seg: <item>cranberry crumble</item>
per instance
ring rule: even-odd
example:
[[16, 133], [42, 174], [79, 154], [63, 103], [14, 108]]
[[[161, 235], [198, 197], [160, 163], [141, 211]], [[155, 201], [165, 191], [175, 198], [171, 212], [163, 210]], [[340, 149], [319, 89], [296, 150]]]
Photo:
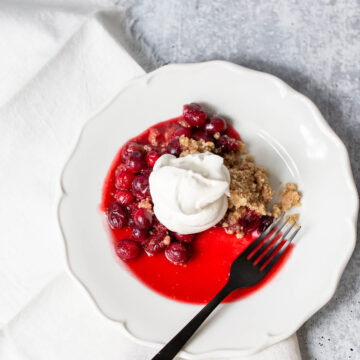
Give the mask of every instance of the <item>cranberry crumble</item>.
[[[268, 181], [268, 172], [266, 168], [256, 165], [252, 156], [248, 154], [244, 143], [231, 125], [222, 117], [215, 114], [209, 116], [201, 105], [193, 103], [184, 105], [182, 116], [153, 126], [122, 146], [110, 170], [104, 186], [102, 207], [113, 235], [115, 253], [122, 260], [145, 282], [162, 293], [171, 286], [170, 278], [174, 277], [181, 282], [180, 276], [184, 276], [183, 290], [179, 286], [178, 291], [185, 291], [190, 284], [185, 284], [185, 278], [192, 279], [194, 272], [207, 261], [219, 263], [212, 268], [206, 268], [209, 272], [214, 271], [214, 278], [223, 271], [222, 277], [227, 276], [227, 266], [249, 242], [272, 223], [282, 212], [300, 204], [301, 196], [295, 184], [285, 184], [279, 195], [279, 201], [272, 205], [274, 192]], [[172, 231], [159, 221], [150, 190], [149, 178], [157, 161], [167, 154], [179, 159], [198, 154], [210, 154], [219, 155], [229, 177], [228, 188], [226, 192], [227, 206], [223, 209], [225, 214], [216, 225], [196, 233]], [[210, 285], [208, 295], [203, 288], [199, 290], [200, 297], [177, 294], [173, 287], [173, 298], [192, 302], [204, 302], [211, 298]], [[161, 286], [154, 285], [155, 277], [159, 278], [161, 272]], [[291, 221], [296, 222], [298, 215], [291, 215]], [[215, 236], [217, 240], [209, 240]]]
[[[164, 250], [167, 259], [174, 264], [185, 264], [190, 257], [189, 244], [196, 238], [195, 234], [182, 234], [170, 231], [159, 223], [152, 209], [152, 201], [149, 185], [149, 176], [155, 163], [161, 155], [168, 153], [177, 157], [182, 157], [192, 154], [211, 152], [222, 157], [230, 175], [230, 195], [228, 201], [228, 211], [217, 226], [223, 227], [226, 232], [240, 238], [255, 231], [262, 231], [282, 212], [300, 204], [301, 196], [295, 184], [286, 184], [280, 195], [280, 201], [271, 208], [269, 206], [274, 194], [268, 181], [267, 169], [256, 165], [252, 156], [248, 155], [244, 144], [224, 118], [217, 115], [209, 117], [200, 104], [191, 103], [184, 106], [183, 115], [163, 128], [157, 127], [150, 128], [146, 136], [139, 141], [130, 141], [123, 146], [119, 163], [114, 173], [115, 190], [112, 194], [113, 202], [106, 204], [105, 210], [109, 224], [112, 229], [119, 229], [128, 226], [132, 227], [132, 240], [126, 239], [116, 244], [116, 252], [121, 259], [126, 260], [135, 259], [140, 253], [140, 245], [149, 256]], [[297, 221], [294, 215], [291, 221]]]

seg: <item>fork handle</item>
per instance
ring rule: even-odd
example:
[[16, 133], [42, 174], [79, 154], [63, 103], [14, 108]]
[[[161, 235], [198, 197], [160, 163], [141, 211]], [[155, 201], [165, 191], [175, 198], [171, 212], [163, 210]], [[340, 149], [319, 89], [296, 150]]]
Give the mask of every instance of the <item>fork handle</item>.
[[190, 322], [176, 335], [151, 359], [154, 360], [169, 360], [173, 359], [180, 350], [206, 319], [219, 304], [235, 289], [227, 283], [222, 289]]

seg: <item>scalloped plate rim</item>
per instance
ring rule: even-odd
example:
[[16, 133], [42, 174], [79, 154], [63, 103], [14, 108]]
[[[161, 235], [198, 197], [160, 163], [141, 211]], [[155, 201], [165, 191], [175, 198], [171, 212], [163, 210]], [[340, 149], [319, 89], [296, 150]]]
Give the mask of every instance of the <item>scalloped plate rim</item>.
[[296, 332], [310, 317], [324, 306], [333, 297], [342, 275], [356, 245], [356, 231], [357, 217], [359, 209], [359, 201], [356, 187], [353, 176], [348, 152], [344, 144], [324, 118], [316, 106], [309, 98], [295, 90], [282, 80], [274, 75], [264, 72], [247, 68], [246, 67], [222, 60], [217, 60], [205, 62], [182, 64], [171, 64], [163, 66], [149, 73], [134, 78], [128, 81], [112, 99], [108, 101], [105, 105], [85, 122], [79, 134], [78, 139], [65, 164], [61, 172], [60, 183], [62, 193], [58, 202], [57, 211], [57, 216], [58, 224], [63, 240], [66, 257], [66, 268], [68, 273], [82, 289], [86, 291], [93, 304], [100, 314], [111, 323], [120, 328], [123, 334], [140, 345], [148, 346], [159, 350], [163, 344], [141, 339], [132, 334], [126, 327], [126, 321], [122, 321], [114, 320], [105, 313], [98, 304], [94, 296], [83, 281], [78, 277], [71, 267], [69, 251], [66, 239], [61, 222], [60, 212], [63, 201], [68, 195], [65, 190], [63, 182], [64, 175], [69, 164], [70, 164], [84, 134], [88, 125], [101, 113], [112, 104], [114, 100], [118, 97], [130, 87], [140, 83], [148, 84], [159, 72], [170, 71], [185, 68], [200, 68], [216, 66], [226, 67], [233, 71], [239, 72], [246, 72], [269, 78], [279, 87], [283, 90], [284, 96], [294, 96], [311, 110], [314, 119], [322, 131], [328, 135], [330, 144], [332, 142], [340, 151], [339, 155], [346, 164], [347, 174], [346, 173], [347, 185], [354, 194], [354, 201], [352, 205], [353, 211], [352, 216], [348, 216], [354, 228], [354, 236], [351, 243], [349, 238], [348, 248], [344, 252], [342, 263], [328, 288], [329, 290], [317, 304], [303, 316], [302, 321], [293, 324], [292, 328], [287, 332], [282, 334], [276, 335], [267, 334], [265, 341], [257, 347], [242, 349], [221, 349], [200, 353], [193, 353], [183, 350], [178, 355], [190, 360], [206, 359], [208, 357], [214, 358], [218, 357], [251, 355], [260, 351], [271, 345], [286, 339]]

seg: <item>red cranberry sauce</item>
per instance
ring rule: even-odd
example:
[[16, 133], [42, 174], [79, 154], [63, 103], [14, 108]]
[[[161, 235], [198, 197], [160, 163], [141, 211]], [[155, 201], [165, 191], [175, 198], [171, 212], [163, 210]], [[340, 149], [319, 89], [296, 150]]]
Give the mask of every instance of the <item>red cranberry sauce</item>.
[[[183, 116], [156, 124], [128, 142], [120, 149], [111, 166], [104, 182], [101, 209], [105, 213], [112, 236], [115, 253], [140, 280], [159, 293], [177, 300], [195, 303], [207, 303], [226, 281], [231, 263], [244, 249], [257, 231], [265, 229], [272, 222], [272, 218], [260, 216], [251, 212], [243, 219], [241, 224], [247, 235], [242, 239], [237, 239], [235, 235], [226, 234], [223, 228], [213, 228], [199, 234], [185, 235], [171, 232], [161, 224], [148, 206], [152, 205], [148, 179], [156, 160], [165, 152], [179, 157], [181, 150], [179, 139], [181, 135], [213, 142], [225, 153], [239, 150], [236, 140], [241, 138], [230, 124], [217, 115], [209, 118], [201, 106], [197, 104], [184, 105]], [[234, 292], [227, 300], [233, 300], [246, 295], [249, 290]], [[220, 137], [216, 140], [213, 135], [220, 132]]]

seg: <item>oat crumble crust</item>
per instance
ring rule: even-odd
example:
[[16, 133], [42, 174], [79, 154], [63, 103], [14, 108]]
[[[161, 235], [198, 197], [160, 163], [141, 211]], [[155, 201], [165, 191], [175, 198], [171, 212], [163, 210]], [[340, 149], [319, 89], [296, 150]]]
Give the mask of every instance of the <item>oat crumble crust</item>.
[[[286, 211], [295, 206], [300, 206], [301, 195], [297, 188], [296, 184], [287, 183], [280, 192], [280, 202], [273, 205], [272, 209], [269, 209], [269, 205], [273, 197], [274, 192], [268, 181], [268, 172], [266, 168], [261, 166], [256, 166], [253, 157], [247, 153], [245, 145], [242, 141], [238, 141], [239, 149], [237, 153], [224, 154], [224, 164], [228, 169], [231, 177], [230, 188], [229, 207], [222, 223], [223, 227], [227, 228], [226, 231], [230, 233], [236, 233], [238, 237], [242, 236], [240, 225], [237, 225], [239, 220], [244, 216], [248, 209], [252, 210], [261, 215], [270, 215], [276, 218], [284, 211]], [[179, 139], [182, 148], [181, 157], [191, 154], [200, 153], [208, 151], [215, 153], [220, 153], [220, 149], [216, 148], [214, 142], [205, 142], [202, 138], [198, 141], [186, 137], [182, 135]], [[297, 222], [298, 214], [289, 216], [291, 222]]]
[[[301, 199], [301, 194], [298, 190], [296, 184], [286, 183], [284, 188], [280, 192], [280, 201], [278, 204], [274, 204], [272, 211], [272, 214], [275, 218], [279, 216], [283, 211], [287, 211], [293, 207], [297, 207], [301, 205], [300, 201]], [[299, 215], [295, 214], [289, 216], [289, 223], [297, 222]]]
[[215, 150], [215, 144], [212, 142], [205, 142], [202, 138], [198, 141], [188, 138], [183, 135], [181, 135], [179, 139], [179, 140], [182, 150], [180, 157], [183, 157], [189, 154], [193, 154], [207, 152], [207, 151], [212, 152]]

